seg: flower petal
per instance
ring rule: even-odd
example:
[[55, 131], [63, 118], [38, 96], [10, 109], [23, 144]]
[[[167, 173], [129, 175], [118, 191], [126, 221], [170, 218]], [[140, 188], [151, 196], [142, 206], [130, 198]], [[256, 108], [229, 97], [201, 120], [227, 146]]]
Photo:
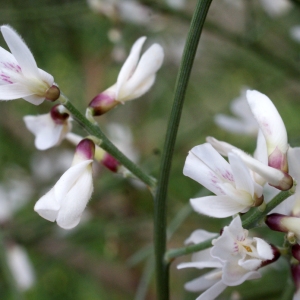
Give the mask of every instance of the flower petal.
[[[145, 92], [150, 88], [154, 81], [155, 77], [153, 77], [158, 70], [161, 66], [163, 61], [164, 55], [163, 48], [157, 44], [153, 44], [142, 56], [138, 64], [136, 69], [132, 75], [124, 85], [123, 84], [122, 90], [119, 90], [121, 98], [125, 97], [128, 95], [132, 94], [137, 90], [141, 89]], [[148, 89], [146, 91], [145, 85]], [[151, 80], [149, 81], [149, 77]], [[147, 82], [147, 84], [144, 83]]]
[[23, 74], [28, 77], [39, 78], [40, 78], [36, 62], [31, 52], [25, 43], [22, 39], [16, 32], [16, 31], [9, 26], [5, 25], [1, 27], [1, 31], [6, 42], [12, 53], [18, 62], [21, 67], [22, 71]]
[[218, 218], [223, 218], [231, 216], [242, 211], [249, 206], [238, 203], [228, 196], [210, 196], [192, 199], [189, 200], [194, 210], [199, 213]]
[[[12, 100], [20, 98], [24, 98], [24, 97], [33, 95], [33, 92], [29, 90], [26, 86], [19, 83], [11, 83], [13, 84], [1, 85], [0, 86], [0, 99], [3, 100]], [[39, 105], [35, 103], [34, 103], [32, 104]]]
[[209, 232], [205, 230], [199, 229], [200, 230], [195, 230], [190, 236], [190, 237], [185, 240], [185, 244], [193, 243], [195, 244], [200, 243], [211, 238], [215, 237], [218, 234], [216, 233]]
[[60, 209], [60, 205], [57, 201], [55, 197], [54, 189], [52, 188], [51, 190], [37, 201], [34, 207], [34, 210], [42, 217], [49, 221], [55, 222], [59, 210]]
[[141, 50], [144, 43], [146, 39], [146, 37], [141, 37], [136, 41], [132, 47], [129, 55], [122, 67], [118, 76], [116, 87], [116, 99], [117, 99], [122, 88], [127, 81], [133, 73], [138, 63]]
[[208, 289], [197, 298], [195, 299], [198, 300], [212, 300], [219, 296], [226, 288], [228, 286], [226, 285], [221, 281], [216, 282], [213, 286]]
[[69, 168], [59, 179], [54, 187], [55, 195], [55, 197], [60, 205], [66, 196], [73, 186], [93, 161], [94, 160], [85, 160]]
[[259, 238], [253, 238], [256, 242], [256, 248], [259, 255], [262, 260], [269, 260], [273, 259], [274, 255], [272, 249], [272, 247], [267, 243], [263, 240]]
[[78, 179], [72, 188], [67, 194], [65, 199], [63, 199], [56, 221], [59, 226], [65, 229], [70, 229], [74, 227], [79, 223], [81, 215], [87, 204], [90, 198], [93, 191], [93, 187], [92, 172], [90, 167], [90, 170], [85, 170]]
[[259, 92], [254, 90], [253, 91], [247, 90], [247, 99], [252, 112], [260, 127], [265, 137], [267, 143], [268, 153], [269, 156], [277, 147], [283, 154], [288, 150], [287, 135], [286, 129], [282, 119], [272, 101], [265, 95]]
[[[236, 187], [238, 190], [242, 190], [249, 193], [253, 198], [254, 195], [254, 183], [248, 168], [247, 168], [245, 164], [239, 156], [233, 153], [229, 153], [228, 156], [230, 164], [233, 174]], [[262, 188], [261, 190], [261, 194], [257, 196], [262, 196]]]

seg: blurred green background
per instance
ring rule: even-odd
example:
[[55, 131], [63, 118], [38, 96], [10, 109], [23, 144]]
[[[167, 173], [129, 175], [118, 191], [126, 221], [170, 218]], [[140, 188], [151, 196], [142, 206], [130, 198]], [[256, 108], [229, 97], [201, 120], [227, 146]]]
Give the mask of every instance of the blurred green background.
[[[2, 224], [5, 242], [21, 245], [26, 249], [35, 270], [36, 284], [24, 293], [24, 299], [37, 300], [155, 299], [152, 256], [152, 222], [153, 208], [151, 196], [147, 190], [95, 164], [94, 194], [88, 205], [86, 216], [78, 227], [70, 231], [65, 231], [38, 216], [33, 210], [34, 204], [58, 179], [67, 168], [75, 148], [65, 141], [58, 147], [42, 152], [35, 149], [33, 135], [26, 130], [22, 117], [29, 114], [33, 115], [47, 113], [52, 105], [46, 102], [37, 107], [21, 100], [0, 103], [0, 185], [6, 192], [0, 197], [6, 197], [24, 182], [25, 186], [14, 199], [26, 203]], [[139, 12], [132, 10], [126, 15], [119, 6], [121, 2], [115, 1], [113, 13], [92, 9], [86, 1], [48, 0], [0, 0], [0, 24], [9, 24], [19, 32], [33, 53], [39, 67], [52, 74], [61, 89], [82, 112], [94, 96], [114, 83], [122, 64], [135, 40], [144, 35], [148, 37], [144, 50], [153, 43], [159, 43], [164, 47], [165, 61], [150, 92], [139, 99], [119, 106], [97, 120], [106, 133], [110, 123], [118, 123], [131, 129], [133, 138], [133, 146], [139, 154], [139, 165], [151, 175], [157, 176], [168, 118], [171, 108], [174, 87], [182, 50], [196, 1], [187, 0], [182, 8], [171, 7], [172, 1], [157, 0], [143, 1], [144, 5]], [[197, 183], [183, 176], [182, 171], [187, 152], [194, 146], [204, 142], [206, 136], [215, 136], [251, 153], [255, 147], [255, 138], [244, 135], [235, 135], [217, 127], [214, 122], [214, 115], [219, 112], [230, 114], [229, 105], [245, 86], [261, 91], [271, 98], [280, 112], [288, 131], [290, 144], [294, 146], [299, 145], [300, 111], [300, 44], [290, 37], [290, 27], [300, 24], [300, 6], [295, 2], [289, 11], [272, 17], [257, 0], [215, 0], [212, 4], [199, 46], [188, 89], [177, 141], [170, 180], [168, 206], [168, 220], [175, 232], [169, 241], [168, 248], [182, 247], [185, 240], [192, 231], [200, 228], [218, 232], [229, 220], [215, 220], [192, 213], [187, 201], [202, 189]], [[227, 289], [220, 299], [280, 299], [280, 292], [284, 289], [288, 271], [282, 261], [282, 269], [274, 269], [263, 277], [263, 286], [261, 281], [248, 282], [236, 288]], [[198, 295], [185, 292], [183, 284], [201, 274], [199, 270], [176, 270], [178, 262], [189, 261], [189, 256], [174, 260], [171, 269], [171, 299], [195, 299]], [[4, 275], [0, 269], [0, 299], [7, 300], [12, 299]], [[271, 238], [281, 244], [282, 234], [276, 234]], [[78, 126], [74, 124], [74, 133], [85, 134]], [[131, 19], [141, 14], [142, 18], [138, 22]], [[1, 38], [0, 45], [6, 49], [5, 41]], [[103, 5], [111, 1], [94, 1]]]

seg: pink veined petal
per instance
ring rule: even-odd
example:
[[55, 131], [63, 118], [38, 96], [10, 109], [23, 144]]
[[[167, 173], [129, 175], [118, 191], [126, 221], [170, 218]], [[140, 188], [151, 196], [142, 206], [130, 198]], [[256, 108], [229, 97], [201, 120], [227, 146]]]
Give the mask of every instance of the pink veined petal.
[[[133, 74], [123, 86], [126, 90], [125, 94], [130, 94], [132, 93], [141, 86], [144, 86], [144, 82], [147, 81], [149, 77], [153, 77], [154, 74], [158, 71], [162, 64], [164, 56], [163, 48], [157, 44], [153, 44], [142, 56]], [[145, 86], [150, 88], [149, 84]], [[122, 95], [123, 91], [119, 90]], [[152, 80], [151, 81], [152, 86]]]
[[[234, 179], [236, 187], [238, 190], [242, 190], [248, 193], [253, 197], [254, 195], [254, 183], [249, 170], [245, 164], [239, 156], [233, 153], [229, 153], [228, 156]], [[260, 196], [262, 195], [257, 195]]]
[[229, 164], [210, 144], [206, 143], [203, 144], [192, 148], [191, 152], [207, 165], [211, 170], [223, 179], [223, 181], [230, 182], [234, 182], [234, 179], [233, 174], [231, 168]]
[[18, 63], [15, 58], [10, 52], [5, 49], [1, 47], [0, 48], [0, 69], [5, 67], [6, 64], [18, 65]]
[[247, 280], [256, 279], [261, 277], [261, 274], [257, 271], [250, 271], [246, 270], [237, 264], [231, 263], [226, 262], [223, 268], [223, 271], [222, 280], [226, 285], [231, 286], [236, 286], [241, 284], [245, 281]]
[[92, 170], [87, 168], [84, 173], [78, 179], [72, 188], [67, 194], [64, 200], [62, 200], [61, 205], [56, 221], [59, 226], [65, 229], [70, 229], [76, 226], [80, 221], [81, 215], [85, 208], [92, 194], [93, 190]]
[[223, 218], [231, 216], [236, 214], [242, 211], [248, 207], [247, 205], [243, 205], [238, 203], [228, 196], [210, 196], [192, 199], [189, 200], [194, 210], [199, 213], [213, 217], [219, 218]]
[[6, 42], [12, 53], [18, 62], [21, 68], [24, 75], [28, 77], [39, 78], [39, 74], [36, 62], [31, 52], [21, 37], [17, 34], [15, 30], [10, 27], [11, 26], [3, 25], [5, 26], [1, 26], [1, 31]]
[[223, 262], [225, 262], [231, 260], [236, 258], [231, 254], [236, 253], [235, 249], [236, 245], [236, 236], [233, 235], [230, 231], [228, 226], [226, 226], [223, 231], [222, 235], [213, 242], [214, 246], [212, 248], [210, 252], [212, 257], [218, 259]]
[[136, 41], [132, 47], [129, 55], [122, 67], [118, 76], [116, 87], [116, 98], [118, 98], [119, 93], [123, 86], [132, 75], [138, 63], [141, 50], [144, 43], [146, 39], [146, 37], [141, 37]]
[[199, 296], [196, 300], [213, 300], [217, 297], [226, 289], [227, 285], [222, 282], [223, 281], [219, 281], [216, 283]]
[[185, 241], [185, 244], [193, 243], [196, 244], [204, 241], [211, 238], [215, 237], [217, 234], [218, 233], [207, 232], [209, 231], [198, 229], [200, 230], [197, 230], [193, 231], [189, 238], [188, 237]]
[[271, 247], [268, 243], [263, 240], [259, 238], [253, 238], [256, 242], [256, 248], [259, 255], [261, 259], [265, 260], [269, 260], [273, 259], [274, 255]]
[[272, 101], [265, 95], [257, 91], [253, 90], [252, 91], [248, 90], [247, 93], [247, 98], [250, 108], [260, 127], [266, 139], [267, 144], [268, 148], [268, 154], [271, 154], [277, 146], [281, 152], [284, 153], [288, 150], [287, 138], [287, 134], [285, 126], [282, 119]]
[[86, 170], [88, 167], [93, 161], [91, 160], [85, 160], [69, 168], [60, 178], [54, 186], [55, 196], [60, 205], [65, 198], [67, 194], [80, 177]]
[[193, 292], [200, 292], [205, 290], [209, 288], [217, 282], [221, 280], [219, 278], [213, 279], [208, 278], [211, 276], [213, 277], [215, 272], [215, 274], [220, 273], [220, 270], [214, 270], [201, 276], [191, 281], [187, 282], [184, 286], [186, 290]]
[[60, 208], [60, 204], [56, 200], [53, 188], [52, 188], [49, 192], [40, 198], [36, 203], [34, 207], [34, 210], [42, 217], [49, 221], [50, 221], [54, 222], [58, 214], [58, 212]]
[[12, 83], [14, 84], [0, 85], [0, 100], [12, 100], [20, 98], [25, 98], [23, 97], [29, 96], [33, 94], [33, 92], [29, 90], [26, 86], [18, 83]]
[[222, 183], [223, 182], [220, 177], [216, 175], [213, 171], [204, 164], [202, 160], [195, 155], [192, 151], [190, 151], [186, 159], [184, 167], [183, 172], [184, 175], [189, 177], [201, 184], [206, 188], [214, 193], [214, 194], [219, 195], [225, 194], [220, 187], [220, 183]]

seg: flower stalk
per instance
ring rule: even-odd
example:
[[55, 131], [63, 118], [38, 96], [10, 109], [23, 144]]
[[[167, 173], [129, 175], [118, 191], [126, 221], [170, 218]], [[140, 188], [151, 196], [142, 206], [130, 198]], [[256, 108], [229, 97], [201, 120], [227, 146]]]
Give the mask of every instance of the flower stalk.
[[186, 91], [196, 52], [204, 23], [212, 0], [198, 0], [191, 23], [185, 46], [175, 87], [174, 99], [167, 130], [160, 169], [157, 191], [155, 196], [154, 209], [154, 240], [155, 248], [156, 270], [157, 299], [161, 300], [165, 300], [169, 299], [169, 286], [168, 265], [164, 259], [163, 260], [166, 250], [166, 213], [166, 202], [171, 165], [176, 138]]
[[108, 138], [104, 134], [98, 125], [89, 121], [83, 114], [75, 108], [65, 95], [61, 94], [59, 100], [67, 109], [72, 115], [73, 119], [77, 121], [89, 134], [95, 136], [99, 140], [99, 144], [97, 143], [99, 147], [101, 143], [101, 148], [108, 152], [114, 157], [131, 172], [138, 178], [148, 186], [151, 191], [155, 190], [156, 180], [152, 177], [143, 172], [139, 167], [130, 160], [112, 144]]

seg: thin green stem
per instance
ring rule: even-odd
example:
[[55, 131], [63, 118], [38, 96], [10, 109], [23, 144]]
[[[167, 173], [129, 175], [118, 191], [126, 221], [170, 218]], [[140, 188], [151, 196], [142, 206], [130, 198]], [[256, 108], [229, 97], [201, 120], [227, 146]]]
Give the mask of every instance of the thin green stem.
[[193, 64], [203, 26], [212, 0], [198, 0], [196, 8], [191, 23], [176, 83], [173, 106], [169, 120], [165, 143], [161, 162], [159, 180], [154, 205], [154, 236], [156, 267], [156, 277], [158, 300], [165, 300], [169, 299], [169, 265], [165, 262], [164, 257], [166, 249], [166, 203], [168, 184], [172, 158], [182, 109], [190, 74]]
[[271, 200], [266, 206], [265, 210], [261, 211], [260, 210], [256, 208], [252, 214], [251, 211], [249, 216], [249, 212], [243, 216], [242, 221], [243, 228], [248, 229], [250, 229], [258, 226], [260, 222], [260, 220], [266, 216], [267, 214], [291, 195], [294, 192], [286, 191], [282, 191]]
[[196, 252], [206, 249], [212, 246], [212, 240], [218, 237], [218, 235], [216, 235], [216, 236], [203, 242], [185, 247], [174, 249], [167, 251], [164, 258], [167, 263], [171, 263], [176, 257], [178, 257]]
[[5, 249], [4, 236], [1, 230], [3, 229], [0, 229], [0, 263], [3, 274], [4, 277], [8, 285], [12, 299], [17, 300], [23, 300], [24, 298], [20, 290], [17, 285], [10, 268], [8, 264], [8, 260], [7, 255]]
[[97, 124], [92, 123], [79, 111], [75, 108], [65, 95], [61, 94], [59, 99], [65, 107], [71, 114], [73, 118], [91, 135], [96, 137], [99, 141], [98, 145], [113, 156], [133, 174], [143, 182], [154, 192], [156, 184], [156, 180], [152, 177], [143, 172], [137, 165], [130, 160], [121, 152], [115, 147], [105, 135]]

